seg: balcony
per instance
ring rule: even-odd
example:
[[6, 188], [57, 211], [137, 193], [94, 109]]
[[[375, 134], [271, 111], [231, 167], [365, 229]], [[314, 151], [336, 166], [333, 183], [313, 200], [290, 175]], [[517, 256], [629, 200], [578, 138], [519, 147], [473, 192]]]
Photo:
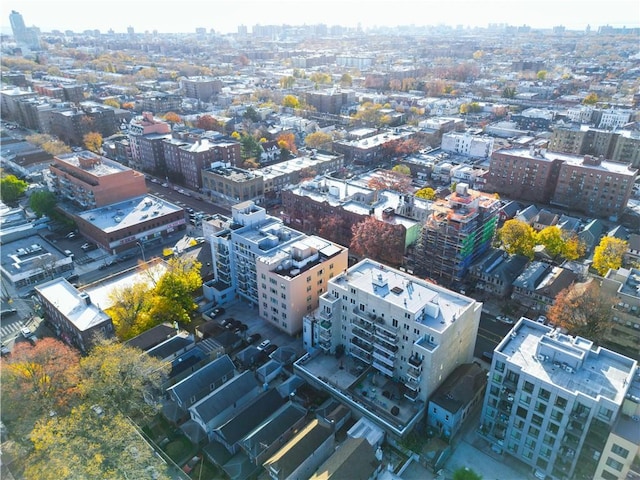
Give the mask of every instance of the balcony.
[[352, 337], [351, 339], [351, 343], [360, 349], [370, 354], [373, 350], [373, 346], [370, 344], [363, 342], [356, 337]]
[[383, 318], [378, 317], [376, 321], [376, 334], [387, 335], [391, 339], [395, 339], [398, 329], [397, 327], [393, 327], [385, 324]]
[[409, 389], [404, 392], [404, 397], [413, 402], [415, 402], [418, 398], [419, 392], [416, 390]]
[[330, 340], [332, 336], [330, 331], [326, 330], [319, 330], [319, 338], [327, 340]]
[[373, 314], [362, 311], [357, 307], [353, 307], [353, 312], [358, 318], [372, 326], [373, 326], [375, 319], [375, 315]]
[[372, 360], [371, 354], [367, 353], [359, 348], [352, 348], [351, 351], [351, 355], [357, 358], [367, 364], [371, 364]]
[[416, 355], [411, 355], [408, 360], [408, 363], [413, 367], [419, 368], [422, 364], [422, 360]]
[[326, 320], [323, 320], [318, 323], [319, 330], [331, 330], [332, 324], [330, 321]]
[[373, 355], [374, 359], [375, 359], [385, 364], [392, 369], [394, 365], [394, 360], [378, 352], [378, 350], [374, 350]]
[[389, 357], [394, 358], [398, 348], [397, 346], [391, 346], [385, 343], [378, 341], [374, 342], [374, 347]]
[[416, 379], [410, 378], [405, 382], [405, 386], [410, 389], [413, 390], [418, 390], [420, 383], [421, 378], [419, 377]]
[[371, 343], [373, 339], [373, 336], [361, 328], [360, 328], [356, 326], [352, 326], [352, 334], [357, 337], [364, 342]]
[[333, 312], [328, 312], [324, 310], [320, 310], [319, 315], [321, 318], [329, 320], [332, 319]]
[[389, 343], [393, 345], [397, 344], [397, 336], [395, 335], [390, 335], [386, 332], [378, 327], [376, 327], [376, 329], [375, 334], [376, 338]]
[[373, 365], [373, 367], [379, 371], [380, 372], [389, 377], [393, 377], [393, 370], [388, 367], [385, 365], [379, 362], [374, 360]]
[[574, 436], [571, 434], [567, 433], [561, 440], [561, 444], [566, 447], [573, 449], [577, 449], [579, 444], [579, 439]]
[[409, 367], [407, 371], [407, 376], [410, 378], [416, 379], [420, 379], [421, 377], [421, 368]]
[[326, 353], [330, 353], [331, 346], [331, 342], [330, 341], [320, 340], [318, 344], [319, 347]]

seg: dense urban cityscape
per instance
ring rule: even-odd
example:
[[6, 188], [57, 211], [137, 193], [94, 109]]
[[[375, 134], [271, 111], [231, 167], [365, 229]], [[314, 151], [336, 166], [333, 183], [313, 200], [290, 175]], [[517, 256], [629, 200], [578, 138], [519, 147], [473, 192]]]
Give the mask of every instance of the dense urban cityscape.
[[0, 143], [1, 402], [0, 477], [10, 479], [314, 479], [319, 480], [640, 479], [640, 28], [637, 8], [628, 26], [590, 24], [581, 29], [495, 22], [486, 26], [422, 24], [364, 26], [314, 23], [240, 25], [231, 33], [195, 26], [191, 32], [41, 30], [15, 9], [8, 15], [12, 33], [1, 34]]

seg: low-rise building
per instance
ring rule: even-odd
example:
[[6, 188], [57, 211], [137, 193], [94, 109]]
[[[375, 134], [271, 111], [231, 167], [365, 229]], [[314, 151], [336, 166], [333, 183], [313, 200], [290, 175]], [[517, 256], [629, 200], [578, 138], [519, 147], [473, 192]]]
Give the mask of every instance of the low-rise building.
[[114, 328], [111, 318], [99, 307], [92, 302], [88, 293], [79, 291], [64, 278], [56, 278], [35, 288], [39, 300], [44, 312], [44, 317], [53, 327], [54, 333], [65, 342], [77, 348], [85, 354], [97, 341], [114, 337]]
[[554, 266], [540, 261], [534, 261], [527, 265], [526, 267], [513, 283], [513, 291], [511, 298], [522, 305], [530, 308], [536, 311], [545, 312], [554, 302], [556, 297], [561, 291], [570, 286], [577, 280], [578, 275], [572, 271], [558, 266]]

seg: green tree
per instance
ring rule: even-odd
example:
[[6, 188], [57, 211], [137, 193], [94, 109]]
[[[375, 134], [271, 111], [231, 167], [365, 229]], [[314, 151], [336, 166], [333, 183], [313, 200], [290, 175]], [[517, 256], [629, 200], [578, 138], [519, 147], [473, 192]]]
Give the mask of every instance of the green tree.
[[127, 417], [118, 411], [108, 410], [99, 406], [92, 408], [87, 404], [76, 407], [69, 416], [40, 421], [31, 435], [34, 447], [26, 465], [25, 477], [42, 480], [87, 479], [132, 479], [155, 478], [160, 480], [171, 479], [165, 462], [159, 459], [149, 444], [145, 442], [137, 429]]
[[257, 122], [260, 120], [259, 116], [257, 112], [253, 107], [249, 106], [246, 110], [243, 116], [246, 119], [251, 121], [252, 122]]
[[263, 150], [260, 145], [252, 135], [244, 134], [240, 136], [241, 151], [241, 155], [244, 160], [251, 158], [259, 157]]
[[401, 164], [397, 164], [399, 165], [395, 165], [392, 169], [392, 171], [398, 173], [402, 175], [411, 176], [411, 171], [409, 167], [405, 165]]
[[282, 104], [284, 107], [293, 108], [295, 109], [300, 108], [300, 103], [297, 97], [293, 95], [287, 95], [282, 99]]
[[597, 271], [599, 275], [604, 276], [611, 269], [617, 269], [621, 267], [624, 256], [627, 250], [628, 245], [626, 241], [614, 237], [606, 236], [601, 239], [599, 244], [594, 250], [593, 262], [592, 266]]
[[502, 96], [502, 97], [507, 98], [514, 98], [516, 95], [516, 91], [515, 87], [506, 87], [503, 89]]
[[453, 480], [482, 480], [483, 477], [473, 470], [467, 467], [460, 467], [453, 472]]
[[429, 187], [426, 187], [419, 190], [415, 193], [415, 196], [419, 198], [423, 198], [427, 200], [435, 200], [436, 196], [435, 190], [434, 189]]
[[562, 290], [556, 297], [548, 313], [549, 320], [556, 325], [567, 329], [570, 334], [585, 337], [597, 344], [601, 344], [611, 328], [612, 306], [615, 300], [603, 292], [597, 282], [591, 281], [587, 283], [575, 284]]
[[24, 181], [19, 179], [14, 175], [7, 175], [0, 180], [0, 199], [6, 203], [12, 203], [18, 200], [25, 192], [29, 184]]
[[546, 80], [548, 73], [546, 70], [541, 70], [537, 72], [537, 79], [541, 81], [542, 81]]
[[152, 292], [152, 288], [146, 282], [138, 282], [131, 285], [113, 289], [109, 295], [112, 306], [105, 311], [112, 319], [117, 337], [122, 341], [127, 340], [141, 333], [154, 325], [154, 320], [149, 313], [151, 309], [154, 296]]
[[139, 349], [124, 344], [111, 341], [102, 341], [93, 347], [88, 356], [81, 359], [79, 368], [80, 378], [78, 388], [86, 405], [98, 405], [108, 412], [118, 412], [135, 420], [145, 420], [158, 413], [160, 407], [157, 400], [162, 393], [161, 387], [168, 375], [170, 364], [147, 354]]
[[282, 77], [279, 82], [282, 89], [288, 89], [292, 88], [295, 83], [296, 80], [294, 76], [285, 76], [287, 77]]
[[38, 218], [45, 216], [51, 217], [54, 214], [57, 201], [56, 196], [50, 190], [42, 189], [31, 193], [29, 200], [29, 205]]
[[167, 298], [181, 308], [187, 315], [194, 311], [197, 307], [193, 300], [193, 293], [202, 286], [202, 279], [200, 275], [201, 263], [186, 257], [174, 257], [169, 260], [167, 272], [164, 273], [155, 287], [154, 292], [158, 296]]
[[344, 87], [351, 87], [353, 83], [353, 81], [352, 77], [349, 73], [345, 73], [341, 76], [340, 81], [340, 85]]
[[526, 223], [516, 219], [512, 219], [505, 222], [502, 228], [498, 230], [498, 238], [505, 250], [510, 254], [518, 254], [523, 255], [529, 258], [533, 258], [534, 254], [534, 249], [536, 242], [536, 236], [535, 231], [531, 226]]

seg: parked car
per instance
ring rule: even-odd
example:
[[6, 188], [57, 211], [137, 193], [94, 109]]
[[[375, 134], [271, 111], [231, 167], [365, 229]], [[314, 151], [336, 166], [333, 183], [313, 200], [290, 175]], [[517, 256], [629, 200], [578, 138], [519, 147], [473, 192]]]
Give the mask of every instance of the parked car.
[[21, 327], [20, 331], [22, 336], [26, 339], [27, 339], [33, 335], [33, 333], [29, 327], [23, 326], [25, 327]]
[[506, 316], [500, 315], [496, 317], [496, 320], [506, 324], [512, 324], [515, 322], [510, 318]]
[[77, 233], [74, 231], [72, 231], [65, 235], [66, 238], [69, 239], [73, 239], [77, 237]]
[[225, 313], [225, 309], [222, 307], [215, 307], [211, 312], [211, 316], [212, 318], [216, 318], [224, 314]]
[[255, 333], [250, 335], [246, 338], [248, 344], [253, 344], [257, 342], [262, 338], [260, 334], [259, 333]]
[[0, 356], [4, 357], [10, 355], [11, 351], [10, 353], [10, 349], [3, 344], [0, 347]]
[[548, 321], [547, 317], [544, 315], [540, 315], [536, 318], [536, 322], [545, 325], [547, 325]]
[[229, 330], [234, 330], [240, 327], [241, 322], [238, 320], [232, 319], [234, 320], [232, 320], [226, 324], [225, 328]]
[[222, 327], [226, 327], [229, 323], [233, 322], [235, 320], [231, 317], [230, 317], [226, 319], [223, 319], [220, 323]]
[[276, 350], [278, 349], [278, 345], [274, 344], [270, 344], [263, 350], [265, 354], [270, 355]]
[[87, 242], [81, 246], [81, 249], [86, 252], [91, 251], [97, 249], [97, 247], [95, 244]]
[[265, 350], [271, 343], [271, 341], [267, 339], [260, 343], [261, 344], [257, 347], [258, 349], [259, 350]]

